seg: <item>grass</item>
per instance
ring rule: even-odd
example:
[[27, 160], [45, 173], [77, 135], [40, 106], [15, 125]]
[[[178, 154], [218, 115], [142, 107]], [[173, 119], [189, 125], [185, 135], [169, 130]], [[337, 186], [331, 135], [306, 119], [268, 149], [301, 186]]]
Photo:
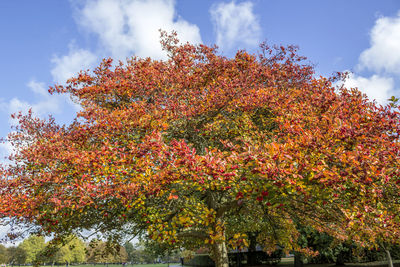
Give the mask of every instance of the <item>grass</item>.
[[[67, 267], [108, 267], [106, 266], [113, 267], [123, 267], [121, 266], [128, 267], [167, 267], [168, 265], [167, 263], [163, 264], [162, 263], [158, 264], [128, 264], [124, 265], [120, 264], [113, 264], [100, 263], [96, 264], [82, 264], [74, 265], [76, 264], [71, 264]], [[170, 263], [169, 265], [171, 266], [175, 265], [180, 265], [180, 263]], [[65, 266], [67, 265], [54, 265], [54, 267], [60, 267]], [[49, 266], [51, 265], [46, 265]]]
[[[346, 266], [353, 267], [362, 267], [381, 266], [387, 266], [387, 261], [373, 261], [375, 262], [357, 263], [345, 263]], [[289, 257], [291, 258], [282, 258], [280, 263], [276, 266], [293, 266], [294, 264], [294, 257]], [[335, 262], [330, 264], [304, 264], [304, 267], [330, 267], [335, 266]], [[400, 263], [400, 260], [393, 260], [393, 264], [397, 264]]]
[[294, 263], [294, 257], [290, 257], [286, 258], [281, 258], [281, 262], [277, 265], [281, 265], [292, 264]]
[[[117, 267], [121, 266], [128, 267], [167, 267], [168, 265], [169, 264], [164, 263], [166, 264], [128, 264], [124, 265], [120, 264], [108, 264], [109, 267]], [[379, 262], [357, 263], [346, 263], [346, 266], [353, 267], [363, 267], [380, 266], [387, 265], [387, 261], [381, 261]], [[280, 263], [276, 266], [283, 266], [281, 267], [288, 266], [293, 266], [294, 262], [294, 257], [289, 257], [291, 258], [282, 258]], [[98, 263], [100, 264], [89, 264], [73, 265], [69, 265], [69, 267], [107, 267], [107, 264], [102, 264]], [[331, 264], [304, 264], [304, 267], [332, 267], [336, 265], [333, 263]], [[171, 266], [176, 266], [181, 264], [179, 263], [170, 263], [169, 265]], [[393, 264], [400, 263], [400, 260], [394, 260]], [[60, 266], [66, 266], [64, 265], [57, 265]]]

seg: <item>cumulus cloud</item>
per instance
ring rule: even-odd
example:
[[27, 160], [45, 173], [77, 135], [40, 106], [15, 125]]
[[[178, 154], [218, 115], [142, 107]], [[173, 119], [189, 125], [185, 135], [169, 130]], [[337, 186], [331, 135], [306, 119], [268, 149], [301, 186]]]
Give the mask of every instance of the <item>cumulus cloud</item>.
[[356, 87], [362, 92], [366, 94], [371, 100], [375, 99], [379, 104], [385, 104], [389, 98], [393, 95], [394, 86], [394, 82], [393, 78], [389, 77], [383, 77], [375, 74], [368, 78], [360, 76], [354, 74], [350, 74], [347, 80], [345, 81], [344, 86], [348, 88], [352, 88]]
[[88, 31], [97, 35], [103, 46], [115, 59], [124, 59], [129, 56], [136, 55], [142, 57], [151, 57], [154, 59], [166, 59], [166, 54], [161, 50], [159, 29], [165, 30], [169, 32], [173, 30], [177, 31], [178, 37], [182, 42], [202, 43], [199, 28], [180, 17], [175, 14], [175, 1], [171, 0], [151, 0], [147, 1], [139, 0], [87, 0], [82, 9], [77, 9], [76, 22]]
[[376, 20], [370, 32], [370, 46], [361, 53], [359, 57], [358, 62], [355, 69], [359, 74], [351, 74], [349, 78], [344, 84], [347, 87], [356, 87], [361, 91], [367, 94], [371, 100], [375, 99], [379, 104], [386, 104], [388, 99], [393, 95], [398, 94], [398, 90], [397, 82], [399, 81], [398, 76], [400, 72], [400, 10], [395, 17], [381, 17]]
[[5, 238], [6, 234], [9, 232], [10, 228], [11, 227], [0, 225], [0, 240]]
[[[21, 112], [26, 114], [30, 108], [36, 116], [43, 117], [46, 115], [58, 113], [62, 110], [63, 103], [65, 102], [65, 97], [58, 95], [50, 95], [47, 90], [45, 84], [34, 80], [32, 80], [26, 85], [33, 93], [37, 101], [28, 102], [19, 98], [15, 97], [8, 101], [1, 100], [0, 105], [0, 110], [8, 114], [12, 114], [16, 113]], [[0, 163], [6, 164], [9, 163], [7, 158], [13, 151], [13, 146], [8, 142], [0, 143]], [[16, 121], [9, 117], [9, 125], [15, 125]]]
[[68, 79], [76, 75], [80, 70], [84, 70], [89, 68], [93, 66], [97, 59], [96, 55], [89, 51], [84, 49], [76, 48], [74, 44], [71, 44], [69, 48], [69, 53], [66, 55], [60, 57], [56, 55], [54, 55], [51, 61], [54, 65], [53, 69], [51, 71], [52, 76], [54, 81], [61, 84], [65, 83]]
[[[69, 52], [64, 55], [54, 55], [51, 61], [54, 65], [50, 71], [54, 82], [63, 84], [70, 78], [76, 75], [80, 70], [91, 69], [99, 58], [105, 53], [110, 53], [114, 59], [123, 59], [134, 54], [143, 57], [151, 56], [155, 59], [166, 58], [166, 54], [161, 50], [159, 28], [170, 32], [175, 29], [181, 42], [201, 43], [200, 29], [195, 25], [191, 24], [177, 15], [175, 11], [175, 0], [88, 0], [83, 2], [79, 1], [81, 6], [76, 5], [76, 23], [90, 33], [97, 34], [104, 50], [91, 51], [77, 47], [73, 41], [69, 46]], [[42, 117], [48, 114], [59, 113], [62, 109], [65, 118], [65, 110], [63, 106], [67, 103], [71, 104], [78, 111], [80, 107], [76, 105], [65, 95], [50, 95], [44, 83], [31, 80], [26, 86], [33, 92], [35, 100], [26, 100], [21, 97], [16, 97], [6, 101], [0, 99], [0, 110], [9, 114], [21, 111], [25, 114], [30, 108], [37, 116]], [[2, 146], [0, 150], [7, 153], [10, 148]], [[11, 124], [16, 123], [10, 120]]]
[[60, 101], [60, 97], [55, 95], [50, 95], [47, 91], [46, 86], [42, 83], [32, 80], [26, 86], [40, 99], [35, 103], [30, 103], [24, 100], [17, 98], [12, 98], [9, 102], [5, 102], [1, 103], [2, 109], [10, 114], [15, 113], [21, 111], [25, 114], [30, 108], [37, 116], [42, 116], [48, 114], [56, 113], [60, 111], [61, 104]]
[[383, 71], [396, 74], [400, 73], [400, 10], [396, 17], [382, 17], [377, 20], [370, 33], [370, 47], [360, 54], [358, 69], [366, 69], [377, 72]]
[[[60, 113], [64, 104], [69, 103], [77, 110], [80, 108], [72, 102], [66, 95], [50, 95], [48, 92], [47, 87], [44, 83], [33, 80], [27, 83], [27, 87], [33, 92], [37, 101], [28, 101], [24, 100], [19, 97], [15, 97], [6, 102], [4, 100], [0, 102], [0, 110], [9, 114], [13, 114], [18, 112], [27, 113], [30, 108], [36, 116], [42, 117], [46, 115]], [[58, 56], [53, 56], [52, 61], [54, 65], [51, 71], [52, 76], [54, 81], [61, 84], [65, 83], [70, 78], [77, 74], [81, 70], [91, 67], [97, 58], [94, 54], [89, 51], [82, 49], [78, 49], [71, 44], [69, 54], [60, 57]], [[15, 123], [10, 117], [9, 121], [11, 125]], [[4, 152], [4, 148], [0, 148]]]
[[261, 33], [261, 28], [258, 20], [256, 16], [253, 12], [253, 6], [252, 2], [243, 2], [237, 4], [233, 1], [229, 3], [220, 3], [212, 6], [210, 10], [211, 16], [216, 33], [217, 45], [224, 49], [230, 49], [239, 43], [247, 46], [253, 46], [259, 44]]
[[[66, 95], [50, 95], [45, 84], [36, 80], [32, 80], [27, 83], [27, 87], [33, 92], [36, 101], [27, 101], [20, 98], [22, 97], [15, 97], [7, 101], [0, 101], [0, 110], [8, 114], [12, 114], [21, 112], [26, 114], [30, 108], [36, 116], [43, 117], [50, 114], [55, 114], [66, 110], [62, 108], [65, 103], [70, 103], [76, 110], [80, 108], [73, 103]], [[55, 82], [62, 84], [81, 70], [90, 67], [95, 61], [97, 57], [89, 51], [76, 48], [71, 44], [69, 54], [61, 57], [53, 56], [52, 62], [54, 66], [51, 73]], [[0, 143], [0, 163], [9, 163], [7, 158], [11, 153], [13, 149], [10, 143], [6, 142], [4, 143]], [[10, 126], [17, 122], [10, 117], [9, 120]]]
[[13, 147], [10, 142], [2, 142], [4, 143], [0, 143], [0, 149], [1, 151], [5, 151], [7, 155], [8, 154], [9, 154], [13, 152]]
[[[5, 142], [0, 143], [0, 164], [7, 164], [11, 162], [8, 159], [8, 157], [12, 154], [14, 150], [13, 147], [10, 142], [5, 141]], [[2, 227], [0, 225], [0, 240], [1, 238], [1, 231]]]

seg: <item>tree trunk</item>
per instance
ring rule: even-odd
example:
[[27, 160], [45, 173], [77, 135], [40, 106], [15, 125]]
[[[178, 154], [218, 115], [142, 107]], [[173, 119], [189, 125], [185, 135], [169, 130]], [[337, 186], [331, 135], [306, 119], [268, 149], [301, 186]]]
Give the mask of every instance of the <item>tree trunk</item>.
[[224, 241], [214, 242], [212, 249], [213, 249], [213, 256], [215, 264], [215, 267], [229, 267], [229, 264], [228, 253], [226, 245]]
[[388, 267], [393, 267], [393, 264], [390, 252], [388, 249], [385, 249], [386, 254], [388, 263]]
[[247, 265], [253, 266], [262, 264], [260, 263], [262, 262], [257, 262], [256, 252], [257, 242], [257, 238], [258, 232], [248, 232], [247, 234], [249, 238], [249, 244], [247, 256]]
[[214, 229], [219, 229], [215, 231], [221, 231], [221, 238], [215, 242], [212, 246], [212, 251], [213, 259], [215, 263], [215, 267], [229, 267], [228, 251], [226, 246], [224, 225], [223, 218], [224, 214], [226, 210], [224, 209], [221, 210], [218, 206], [219, 201], [218, 203], [215, 193], [211, 191], [209, 191], [206, 196], [206, 201], [208, 208], [217, 211], [214, 225]]

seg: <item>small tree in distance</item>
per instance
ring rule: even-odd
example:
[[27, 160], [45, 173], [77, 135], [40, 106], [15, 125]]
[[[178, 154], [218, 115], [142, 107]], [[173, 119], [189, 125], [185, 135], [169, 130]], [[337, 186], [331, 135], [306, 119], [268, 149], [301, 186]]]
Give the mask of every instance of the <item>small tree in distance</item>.
[[42, 236], [35, 235], [31, 235], [21, 243], [18, 247], [24, 250], [26, 254], [26, 263], [32, 264], [36, 265], [37, 263], [41, 263], [43, 259], [40, 256], [41, 254], [44, 250], [46, 245], [45, 242], [45, 238]]
[[8, 263], [8, 255], [7, 248], [4, 246], [0, 244], [0, 263], [3, 264]]
[[66, 263], [67, 264], [73, 264], [82, 263], [86, 261], [85, 244], [82, 240], [75, 236], [69, 236], [66, 243], [60, 246], [52, 247], [52, 242], [48, 242], [47, 246], [49, 249], [43, 253], [53, 251], [52, 255], [49, 258], [49, 254], [46, 258], [47, 262], [62, 264]]
[[128, 241], [127, 240], [124, 244], [125, 251], [127, 252], [127, 261], [132, 263], [137, 262], [138, 262], [137, 258], [135, 254], [135, 249], [132, 243]]
[[19, 247], [12, 246], [7, 248], [8, 259], [7, 263], [11, 265], [17, 265], [25, 264], [26, 260], [26, 254], [25, 250], [20, 247]]
[[145, 231], [151, 239], [172, 247], [208, 247], [217, 266], [228, 266], [228, 249], [248, 246], [248, 232], [258, 233], [257, 242], [270, 252], [278, 245], [287, 249], [314, 253], [297, 245], [299, 223], [342, 240], [350, 239], [364, 246], [374, 246], [387, 241], [399, 242], [400, 214], [398, 198], [400, 182], [399, 173], [399, 114], [396, 106], [377, 106], [356, 89], [336, 88], [331, 85], [335, 78], [315, 78], [313, 68], [297, 55], [296, 47], [269, 47], [262, 44], [260, 55], [256, 56], [241, 50], [231, 59], [218, 55], [216, 48], [189, 44], [179, 45], [176, 36], [163, 34], [162, 45], [169, 55], [167, 61], [133, 58], [114, 67], [111, 59], [105, 59], [94, 72], [86, 71], [69, 80], [66, 86], [57, 85], [49, 90], [53, 93], [69, 94], [81, 108], [74, 122], [65, 126], [58, 125], [52, 118], [41, 120], [31, 114], [15, 116], [20, 121], [16, 131], [9, 135], [9, 140], [16, 148], [12, 165], [2, 169], [3, 177], [0, 181], [0, 216], [39, 226], [39, 232], [46, 235], [54, 234], [56, 241], [71, 233], [93, 228], [114, 240]]
[[113, 244], [105, 242], [101, 240], [93, 239], [88, 245], [86, 251], [86, 259], [88, 263], [122, 263], [127, 262], [128, 256], [126, 249], [118, 244]]

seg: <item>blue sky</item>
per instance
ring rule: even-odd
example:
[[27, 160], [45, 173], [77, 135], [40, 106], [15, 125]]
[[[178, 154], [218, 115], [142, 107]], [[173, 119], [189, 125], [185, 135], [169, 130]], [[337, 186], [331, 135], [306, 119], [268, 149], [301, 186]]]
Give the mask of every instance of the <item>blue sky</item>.
[[[21, 110], [25, 112], [30, 108], [41, 118], [51, 114], [61, 123], [69, 123], [78, 109], [64, 96], [50, 96], [47, 92], [48, 86], [65, 81], [80, 70], [95, 67], [104, 56], [122, 59], [134, 55], [144, 57], [165, 58], [159, 47], [158, 29], [176, 30], [183, 41], [219, 45], [223, 55], [232, 56], [238, 48], [256, 52], [259, 42], [266, 41], [271, 44], [299, 44], [301, 54], [308, 57], [311, 62], [315, 64], [317, 73], [321, 75], [328, 75], [334, 72], [349, 70], [353, 72], [346, 84], [351, 87], [356, 86], [380, 103], [392, 95], [399, 96], [400, 81], [397, 77], [400, 71], [400, 1], [394, 0], [314, 0], [300, 1], [294, 0], [202, 1], [186, 0], [56, 0], [15, 0], [11, 1], [0, 1], [0, 92], [0, 136], [5, 137], [11, 128], [10, 114]], [[1, 155], [6, 155], [10, 149], [9, 144], [1, 144], [0, 149]]]

